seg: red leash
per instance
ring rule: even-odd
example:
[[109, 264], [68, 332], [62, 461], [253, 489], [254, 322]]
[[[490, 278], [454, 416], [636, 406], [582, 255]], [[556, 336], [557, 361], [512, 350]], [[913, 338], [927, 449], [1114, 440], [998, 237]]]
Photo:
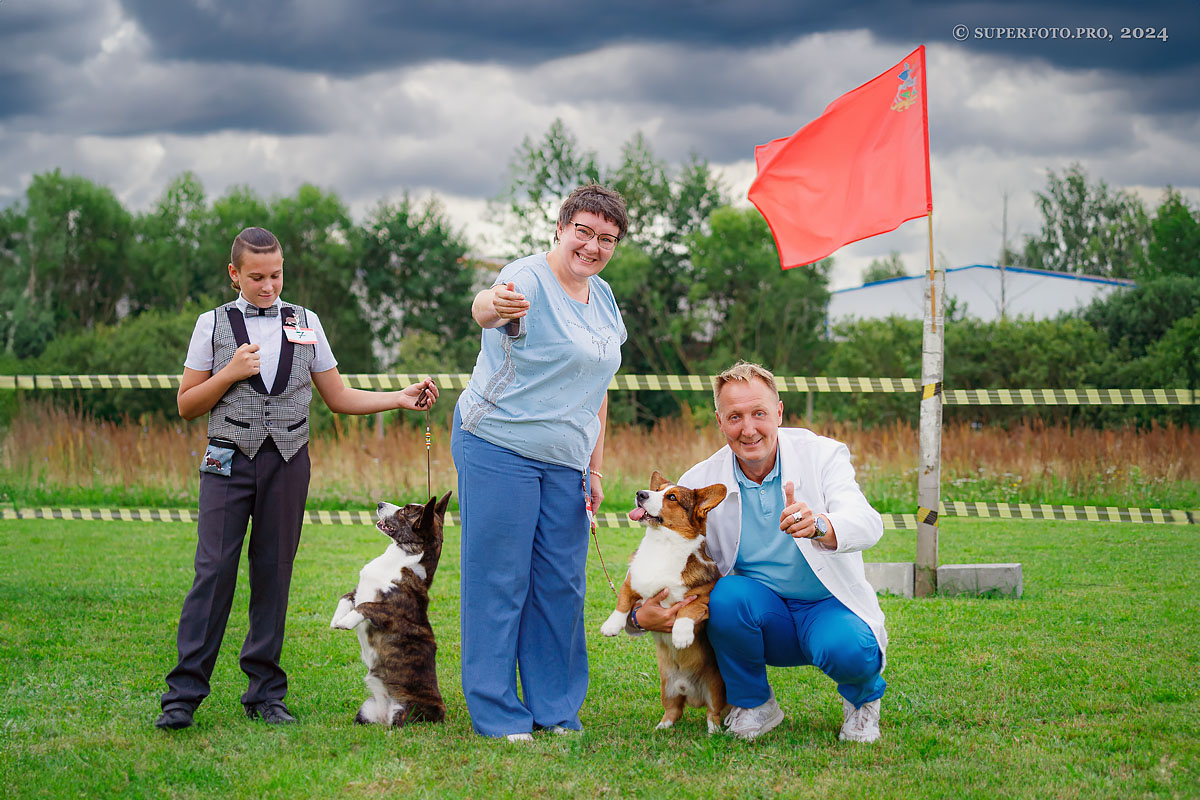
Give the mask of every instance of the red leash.
[[590, 525], [591, 534], [594, 541], [598, 557], [609, 585], [614, 594], [618, 593], [607, 569], [601, 552], [597, 534], [597, 526], [587, 482], [587, 472], [583, 474], [582, 482], [584, 493], [586, 510]]
[[427, 496], [432, 496], [431, 482], [431, 408], [427, 400], [428, 391], [428, 387], [423, 387], [417, 401], [417, 407], [426, 407], [426, 422], [425, 441], [427, 460]]

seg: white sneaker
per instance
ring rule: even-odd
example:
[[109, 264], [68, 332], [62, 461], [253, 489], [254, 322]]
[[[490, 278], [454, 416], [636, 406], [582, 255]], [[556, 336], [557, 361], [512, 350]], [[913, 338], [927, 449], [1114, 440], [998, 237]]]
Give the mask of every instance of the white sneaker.
[[767, 701], [757, 707], [751, 708], [733, 707], [724, 720], [729, 733], [739, 738], [749, 740], [768, 732], [778, 725], [784, 718], [784, 714], [777, 702], [772, 689], [771, 695]]
[[854, 705], [839, 694], [838, 696], [841, 700], [843, 711], [843, 718], [842, 729], [844, 730], [857, 710]]
[[856, 709], [843, 698], [844, 722], [839, 735], [839, 740], [866, 743], [872, 743], [879, 739], [880, 735], [879, 725], [881, 700], [877, 699], [864, 704]]
[[515, 743], [533, 742], [533, 737], [531, 733], [514, 733], [508, 735], [505, 737], [508, 742]]

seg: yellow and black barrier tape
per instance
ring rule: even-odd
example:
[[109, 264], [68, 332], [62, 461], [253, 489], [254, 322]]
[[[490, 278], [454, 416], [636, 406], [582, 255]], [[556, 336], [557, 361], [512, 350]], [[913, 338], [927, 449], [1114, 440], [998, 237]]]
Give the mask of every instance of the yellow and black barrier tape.
[[918, 522], [929, 525], [938, 525], [938, 511], [919, 506], [917, 510], [916, 518]]
[[1197, 393], [1187, 389], [1109, 389], [1086, 388], [1082, 389], [999, 389], [945, 390], [944, 403], [951, 405], [1193, 405], [1198, 403]]
[[1200, 523], [1200, 510], [1195, 509], [1189, 510], [1103, 506], [1087, 506], [1035, 504], [1014, 504], [961, 501], [950, 501], [940, 504], [940, 513], [944, 516], [1013, 519], [1148, 523], [1153, 524], [1179, 524], [1188, 525]]
[[180, 381], [180, 374], [111, 374], [109, 375], [30, 375], [0, 376], [0, 389], [44, 390], [59, 389], [177, 389]]
[[372, 390], [399, 390], [415, 383], [423, 381], [427, 378], [432, 378], [440, 389], [451, 390], [460, 390], [465, 388], [470, 378], [470, 374], [451, 374], [447, 373], [433, 374], [395, 374], [381, 373], [379, 374], [352, 374], [343, 376], [346, 384], [352, 388]]
[[[0, 510], [0, 520], [48, 519], [63, 520], [146, 522], [179, 522], [198, 523], [198, 511], [194, 509], [134, 508], [107, 509], [50, 507], [17, 509], [7, 508]], [[305, 511], [304, 523], [312, 525], [324, 524], [349, 525], [373, 525], [377, 518], [373, 512], [363, 511], [319, 511]], [[458, 515], [447, 513], [445, 520], [447, 525], [458, 525]]]
[[[1064, 506], [1037, 504], [1012, 504], [960, 501], [951, 501], [940, 504], [935, 520], [945, 517], [964, 517], [1024, 520], [1054, 520], [1092, 522], [1121, 522], [1151, 524], [1200, 525], [1200, 510], [1087, 506]], [[96, 521], [197, 522], [199, 513], [193, 509], [131, 508], [106, 509], [55, 507], [19, 508], [0, 508], [0, 520], [51, 519]], [[319, 510], [305, 512], [304, 523], [312, 525], [373, 525], [376, 518], [372, 511], [329, 511]], [[926, 522], [933, 511], [919, 507], [919, 514], [882, 514], [885, 530], [916, 530], [918, 520]], [[624, 513], [603, 513], [597, 515], [597, 526], [605, 528], [640, 528], [643, 524], [630, 520]], [[458, 514], [448, 513], [445, 520], [447, 525], [458, 526]]]
[[[776, 376], [777, 387], [784, 392], [859, 393], [920, 393], [924, 400], [940, 393], [946, 405], [1200, 405], [1200, 393], [1178, 388], [1122, 389], [1085, 388], [1077, 389], [946, 389], [941, 382], [922, 386], [918, 380], [909, 378], [831, 377], [798, 377]], [[125, 374], [117, 375], [0, 375], [0, 390], [115, 389], [178, 389], [180, 375], [174, 374]], [[349, 387], [363, 389], [398, 390], [431, 376], [442, 389], [462, 390], [471, 376], [465, 373], [414, 374], [379, 373], [375, 374], [349, 374], [342, 376]], [[608, 389], [620, 391], [711, 391], [711, 377], [695, 375], [621, 375], [614, 377]]]
[[17, 508], [5, 508], [0, 511], [0, 521], [39, 519], [52, 520], [114, 521], [135, 522], [197, 522], [198, 512], [192, 509], [134, 508], [101, 509], [58, 507]]

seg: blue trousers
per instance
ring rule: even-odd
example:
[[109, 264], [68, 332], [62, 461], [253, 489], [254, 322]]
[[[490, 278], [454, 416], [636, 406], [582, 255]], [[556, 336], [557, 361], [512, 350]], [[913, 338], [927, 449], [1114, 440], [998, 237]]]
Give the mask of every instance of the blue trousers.
[[881, 674], [882, 656], [877, 641], [869, 626], [834, 597], [811, 602], [783, 598], [760, 582], [743, 576], [731, 575], [719, 579], [710, 596], [708, 634], [715, 651], [729, 704], [752, 709], [771, 697], [765, 666], [816, 666], [837, 683], [838, 693], [856, 707], [882, 697], [887, 686]]
[[461, 420], [456, 412], [452, 433], [452, 454], [456, 465], [462, 526], [461, 593], [462, 687], [475, 732], [487, 736], [502, 736], [555, 725], [580, 730], [579, 712], [587, 692], [588, 670], [583, 612], [589, 526], [584, 501], [582, 471], [529, 459], [461, 430]]

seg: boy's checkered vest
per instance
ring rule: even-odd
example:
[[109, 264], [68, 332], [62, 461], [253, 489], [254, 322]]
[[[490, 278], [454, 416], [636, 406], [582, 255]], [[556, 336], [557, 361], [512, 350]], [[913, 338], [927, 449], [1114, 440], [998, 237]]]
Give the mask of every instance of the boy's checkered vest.
[[[269, 434], [285, 461], [289, 461], [307, 442], [309, 437], [309, 406], [312, 393], [310, 367], [316, 352], [313, 345], [294, 345], [283, 335], [279, 364], [274, 385], [269, 392], [260, 375], [237, 381], [209, 412], [208, 436], [233, 442], [248, 458], [253, 459]], [[249, 342], [242, 310], [232, 302], [216, 309], [213, 337], [214, 374], [231, 361], [239, 345]], [[282, 319], [296, 318], [300, 327], [307, 327], [307, 310], [302, 307], [285, 305], [281, 309]]]

